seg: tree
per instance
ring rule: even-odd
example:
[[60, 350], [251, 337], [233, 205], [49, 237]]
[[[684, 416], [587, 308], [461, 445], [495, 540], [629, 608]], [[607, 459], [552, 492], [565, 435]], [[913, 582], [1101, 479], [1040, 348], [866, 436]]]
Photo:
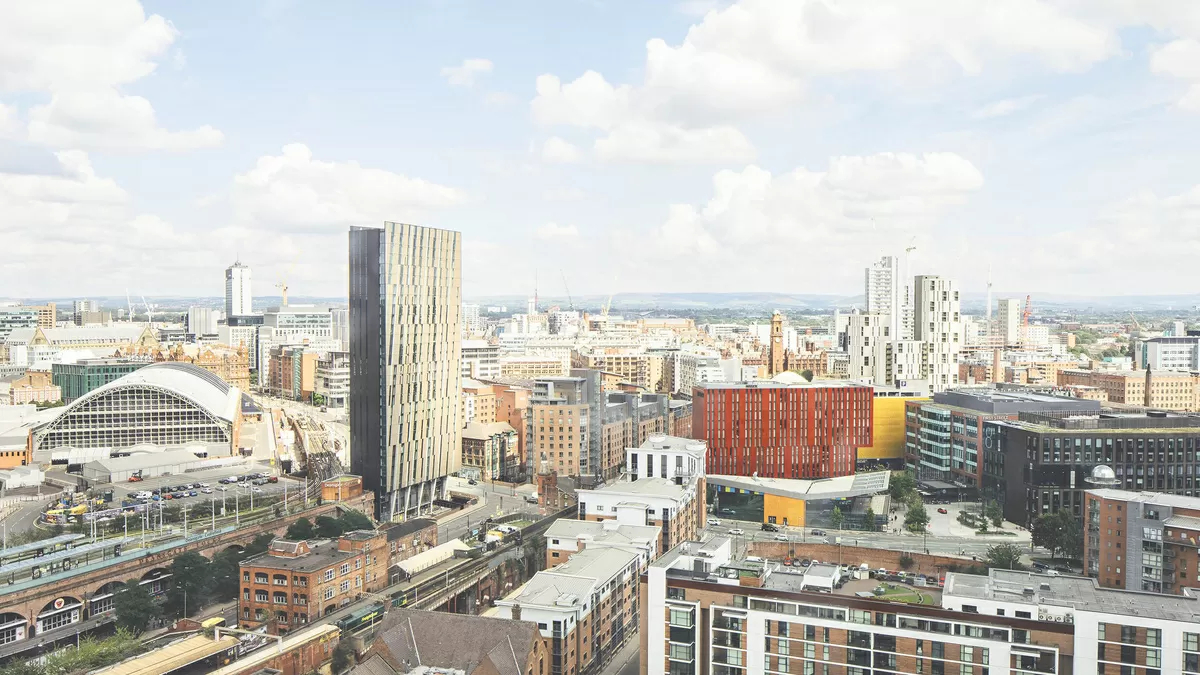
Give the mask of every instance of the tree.
[[906, 554], [902, 554], [899, 560], [899, 564], [901, 568], [905, 570], [910, 569], [914, 565], [915, 561], [910, 555]]
[[341, 521], [345, 531], [366, 530], [372, 530], [375, 526], [371, 519], [359, 511], [353, 510], [348, 510], [338, 519]]
[[113, 607], [116, 617], [117, 626], [140, 635], [148, 626], [151, 621], [161, 615], [161, 608], [146, 588], [138, 583], [138, 579], [131, 579], [118, 589], [113, 599]]
[[1003, 513], [999, 505], [994, 499], [986, 503], [984, 510], [985, 517], [991, 521], [994, 527], [998, 529], [1002, 528], [1003, 518]]
[[844, 515], [839, 507], [835, 506], [831, 514], [831, 524], [834, 529], [840, 530], [844, 522]]
[[891, 476], [888, 490], [893, 500], [902, 501], [906, 501], [910, 495], [916, 492], [916, 481], [911, 471], [902, 471], [900, 472], [893, 472]]
[[347, 670], [354, 665], [355, 657], [355, 652], [349, 640], [342, 640], [335, 649], [332, 656], [331, 669], [334, 675], [339, 675]]
[[214, 599], [220, 602], [232, 600], [237, 597], [240, 585], [239, 577], [240, 573], [240, 561], [244, 554], [240, 553], [235, 549], [227, 549], [215, 555], [211, 565], [213, 586], [212, 591]]
[[917, 502], [909, 504], [904, 523], [906, 528], [911, 532], [918, 533], [924, 532], [930, 520], [926, 509], [923, 503]]
[[1025, 569], [1020, 561], [1022, 554], [1022, 549], [1014, 544], [1007, 543], [1003, 543], [989, 547], [986, 552], [985, 557], [985, 562], [989, 568], [994, 568], [1016, 570], [1021, 570]]
[[269, 533], [265, 533], [256, 536], [252, 542], [244, 548], [244, 557], [248, 557], [266, 552], [275, 536]]
[[864, 520], [865, 530], [869, 532], [873, 532], [877, 530], [876, 523], [876, 515], [872, 507], [868, 507], [864, 516]]
[[1057, 558], [1059, 553], [1066, 557], [1077, 558], [1082, 554], [1083, 535], [1081, 523], [1068, 510], [1060, 510], [1052, 513], [1044, 514], [1035, 520], [1031, 532], [1033, 544], [1050, 550], [1052, 558]]
[[194, 613], [202, 607], [208, 599], [214, 581], [210, 562], [200, 554], [193, 551], [184, 553], [173, 560], [171, 565], [172, 583], [167, 593], [167, 605], [169, 613], [178, 616], [187, 616]]
[[283, 538], [294, 541], [300, 541], [314, 538], [314, 528], [312, 522], [303, 517], [290, 524]]
[[814, 377], [814, 372], [810, 369], [805, 369], [800, 372], [801, 376], [805, 378], [806, 381], [811, 382]]
[[315, 523], [316, 524], [315, 535], [318, 538], [335, 538], [340, 536], [344, 532], [342, 522], [329, 516], [322, 515], [317, 517]]

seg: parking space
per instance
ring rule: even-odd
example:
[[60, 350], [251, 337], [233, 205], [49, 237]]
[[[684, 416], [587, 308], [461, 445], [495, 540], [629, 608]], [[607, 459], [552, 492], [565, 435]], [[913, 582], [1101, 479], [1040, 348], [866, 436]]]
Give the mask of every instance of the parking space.
[[269, 466], [258, 464], [246, 465], [149, 478], [139, 482], [115, 484], [110, 485], [114, 491], [114, 501], [129, 498], [136, 493], [161, 491], [165, 488], [176, 488], [173, 492], [186, 491], [187, 495], [182, 499], [192, 499], [212, 495], [219, 496], [227, 492], [230, 497], [236, 492], [246, 497], [251, 493], [258, 495], [282, 495], [285, 490], [294, 491], [302, 488], [302, 483], [287, 477], [275, 478], [276, 482], [240, 485], [221, 482], [235, 476], [242, 477], [254, 473], [265, 477], [259, 480], [270, 480], [271, 470]]

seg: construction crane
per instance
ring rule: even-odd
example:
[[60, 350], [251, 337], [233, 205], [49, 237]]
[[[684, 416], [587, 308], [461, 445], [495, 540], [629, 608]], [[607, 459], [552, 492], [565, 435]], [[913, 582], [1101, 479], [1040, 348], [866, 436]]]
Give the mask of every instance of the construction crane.
[[1029, 346], [1029, 322], [1031, 315], [1031, 296], [1027, 295], [1026, 301], [1022, 315], [1022, 341], [1027, 349]]
[[569, 306], [571, 311], [575, 311], [573, 300], [570, 293], [568, 284], [565, 276], [565, 272], [560, 267], [560, 272], [564, 284], [564, 288], [568, 297]]
[[286, 281], [280, 281], [273, 286], [281, 290], [281, 306], [287, 307], [288, 303], [288, 286]]
[[127, 302], [129, 314], [128, 319], [129, 323], [134, 321], [134, 308], [128, 288], [127, 289]]
[[148, 326], [153, 327], [153, 306], [146, 301], [144, 295], [141, 296], [142, 301], [146, 308], [147, 312], [147, 322]]

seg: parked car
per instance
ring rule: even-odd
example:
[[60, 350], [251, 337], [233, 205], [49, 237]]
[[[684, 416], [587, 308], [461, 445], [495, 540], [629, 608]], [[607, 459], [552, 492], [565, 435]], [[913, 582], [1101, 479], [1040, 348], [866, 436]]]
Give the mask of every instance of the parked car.
[[210, 487], [202, 487], [200, 491], [205, 494], [212, 494], [214, 490]]
[[268, 483], [278, 483], [279, 478], [276, 476], [270, 476], [266, 479]]
[[203, 488], [209, 488], [211, 484], [203, 482], [201, 482], [196, 484], [198, 487]]
[[263, 493], [264, 491], [262, 488], [258, 487], [253, 487], [251, 492], [258, 493]]
[[948, 514], [948, 510], [945, 508], [938, 508], [937, 511], [940, 514]]
[[140, 482], [144, 479], [139, 475], [133, 475], [128, 478], [128, 482]]
[[469, 479], [468, 482], [468, 484], [473, 486], [478, 484], [477, 480], [473, 479]]

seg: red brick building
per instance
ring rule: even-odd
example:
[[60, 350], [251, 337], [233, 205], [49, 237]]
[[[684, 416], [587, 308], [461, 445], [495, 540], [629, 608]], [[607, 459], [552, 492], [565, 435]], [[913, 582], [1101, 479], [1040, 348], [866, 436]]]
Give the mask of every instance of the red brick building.
[[873, 389], [869, 386], [840, 381], [817, 381], [809, 383], [790, 371], [771, 380], [736, 383], [707, 383], [693, 389], [692, 437], [708, 442], [707, 473], [797, 479], [812, 479], [850, 475], [855, 471], [857, 448], [873, 444]]
[[301, 627], [362, 597], [363, 592], [373, 592], [388, 585], [389, 550], [385, 531], [364, 530], [347, 533], [334, 542], [323, 543], [275, 539], [267, 552], [243, 561], [240, 566], [242, 586], [239, 603], [239, 623], [242, 628], [251, 629], [266, 625], [269, 634], [282, 634]]

